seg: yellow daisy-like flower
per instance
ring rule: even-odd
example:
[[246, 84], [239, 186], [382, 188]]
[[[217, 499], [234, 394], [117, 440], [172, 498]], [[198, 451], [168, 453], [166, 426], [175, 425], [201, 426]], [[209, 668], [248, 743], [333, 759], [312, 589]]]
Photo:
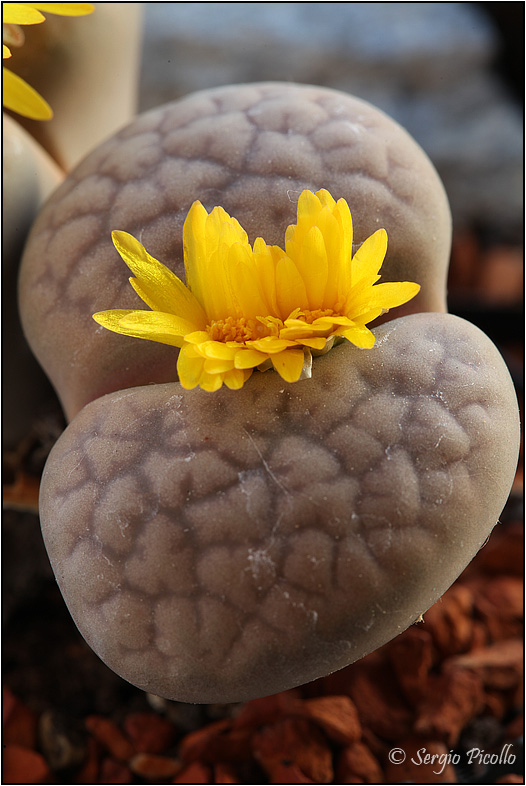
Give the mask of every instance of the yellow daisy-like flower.
[[[69, 3], [65, 2], [49, 3], [31, 3], [3, 2], [2, 7], [3, 39], [3, 60], [12, 56], [10, 47], [20, 47], [24, 42], [24, 34], [19, 25], [39, 24], [45, 21], [45, 17], [41, 12], [50, 13], [65, 16], [80, 16], [92, 13], [95, 7], [90, 3]], [[3, 67], [3, 106], [28, 118], [40, 120], [50, 120], [53, 116], [52, 109], [46, 101], [29, 85], [22, 78]]]
[[97, 322], [112, 331], [180, 347], [177, 368], [181, 385], [188, 390], [197, 386], [212, 392], [224, 384], [233, 389], [241, 388], [255, 368], [265, 370], [272, 365], [288, 383], [310, 375], [311, 354], [329, 351], [335, 339], [346, 339], [361, 348], [372, 348], [375, 338], [366, 325], [388, 309], [403, 304], [417, 294], [420, 285], [409, 282], [376, 284], [388, 244], [384, 228], [373, 233], [352, 256], [352, 219], [345, 199], [334, 200], [326, 189], [315, 193], [304, 191], [298, 201], [297, 224], [287, 227], [284, 249], [268, 245], [259, 237], [252, 248], [242, 227], [219, 206], [208, 213], [199, 201], [192, 204], [183, 228], [186, 286], [174, 273], [152, 257], [134, 237], [120, 230], [111, 233], [115, 247], [134, 275], [129, 282], [151, 310], [109, 310], [92, 315]]

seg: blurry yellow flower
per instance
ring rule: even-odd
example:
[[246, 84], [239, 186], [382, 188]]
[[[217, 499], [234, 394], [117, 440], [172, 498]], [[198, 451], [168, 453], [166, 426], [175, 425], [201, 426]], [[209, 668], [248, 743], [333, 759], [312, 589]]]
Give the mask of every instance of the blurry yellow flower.
[[241, 388], [254, 369], [273, 366], [288, 383], [310, 375], [311, 350], [318, 354], [329, 350], [336, 338], [347, 339], [360, 348], [372, 348], [375, 338], [366, 325], [386, 310], [409, 301], [420, 289], [419, 285], [409, 282], [376, 284], [387, 247], [387, 234], [382, 228], [369, 237], [352, 257], [352, 220], [347, 203], [342, 198], [336, 202], [325, 189], [315, 193], [304, 191], [298, 201], [297, 224], [287, 227], [284, 251], [257, 238], [252, 248], [240, 223], [216, 206], [209, 215], [200, 202], [193, 203], [183, 227], [186, 285], [172, 272], [148, 254], [138, 241], [123, 231], [112, 232], [115, 247], [134, 275], [129, 282], [152, 311], [112, 310], [93, 314], [93, 318], [111, 331], [181, 347], [176, 367], [182, 387], [189, 389], [199, 386], [213, 392], [224, 384], [233, 389]]
[[[89, 14], [95, 9], [91, 3], [69, 3], [65, 2], [51, 3], [29, 3], [3, 2], [2, 7], [3, 39], [3, 59], [11, 57], [11, 51], [9, 47], [18, 47], [24, 44], [24, 35], [19, 25], [39, 24], [45, 21], [45, 17], [40, 11], [65, 16], [79, 16]], [[47, 120], [53, 118], [53, 113], [48, 103], [31, 87], [20, 77], [3, 67], [3, 104], [6, 108], [32, 119]]]

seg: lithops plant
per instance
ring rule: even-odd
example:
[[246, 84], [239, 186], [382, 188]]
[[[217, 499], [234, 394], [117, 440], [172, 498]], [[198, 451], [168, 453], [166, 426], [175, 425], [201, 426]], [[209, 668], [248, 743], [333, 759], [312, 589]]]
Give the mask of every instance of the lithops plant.
[[316, 359], [313, 378], [288, 385], [274, 372], [253, 375], [241, 391], [184, 391], [178, 383], [140, 387], [109, 394], [83, 408], [52, 451], [43, 479], [41, 513], [45, 541], [62, 593], [85, 639], [110, 667], [139, 687], [168, 698], [192, 702], [234, 702], [276, 692], [330, 673], [373, 650], [417, 620], [456, 578], [490, 533], [506, 500], [516, 461], [517, 427], [514, 393], [502, 360], [489, 340], [469, 323], [449, 315], [419, 314], [396, 319], [376, 329], [376, 348], [364, 352], [345, 344]]
[[[68, 607], [86, 640], [111, 668], [144, 690], [187, 702], [232, 702], [276, 692], [330, 673], [366, 654], [414, 623], [454, 580], [487, 538], [507, 499], [517, 461], [519, 428], [514, 388], [499, 352], [477, 328], [444, 312], [450, 221], [443, 189], [428, 159], [399, 127], [372, 107], [339, 93], [318, 88], [270, 84], [210, 90], [145, 115], [89, 156], [42, 210], [28, 245], [21, 280], [21, 300], [27, 332], [73, 420], [50, 454], [41, 486], [41, 522], [49, 557]], [[369, 330], [366, 325], [385, 308], [401, 304], [397, 317]], [[348, 201], [355, 222], [353, 251], [344, 199]], [[181, 281], [183, 235], [188, 289]]]
[[126, 339], [94, 327], [91, 314], [106, 309], [143, 307], [128, 283], [129, 272], [116, 256], [111, 237], [112, 230], [124, 230], [139, 239], [148, 252], [183, 278], [182, 225], [195, 199], [209, 210], [218, 204], [239, 221], [252, 243], [259, 235], [269, 244], [282, 244], [285, 228], [295, 221], [298, 198], [303, 189], [328, 189], [334, 197], [346, 199], [352, 211], [357, 246], [382, 226], [389, 236], [387, 256], [382, 269], [382, 281], [415, 281], [421, 285], [420, 294], [405, 307], [406, 311], [444, 311], [452, 221], [444, 189], [428, 157], [399, 125], [365, 102], [334, 90], [286, 84], [257, 84], [204, 91], [142, 115], [86, 157], [41, 211], [28, 241], [21, 269], [20, 302], [24, 329], [34, 352], [54, 385], [70, 419], [87, 403], [103, 394], [134, 385], [174, 381], [174, 354], [171, 348]]

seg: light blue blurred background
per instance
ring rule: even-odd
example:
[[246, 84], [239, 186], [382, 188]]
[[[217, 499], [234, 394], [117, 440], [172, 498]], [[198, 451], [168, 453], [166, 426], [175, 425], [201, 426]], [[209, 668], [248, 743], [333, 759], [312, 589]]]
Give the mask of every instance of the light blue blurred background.
[[[232, 83], [274, 80], [315, 84], [339, 89], [370, 101], [402, 124], [429, 154], [444, 181], [449, 196], [456, 226], [478, 222], [521, 237], [523, 209], [523, 129], [521, 108], [493, 67], [500, 45], [497, 28], [482, 7], [496, 5], [489, 3], [297, 3], [144, 3], [145, 25], [140, 91], [140, 110], [148, 109], [197, 90]], [[522, 6], [518, 3], [504, 3], [500, 6]]]

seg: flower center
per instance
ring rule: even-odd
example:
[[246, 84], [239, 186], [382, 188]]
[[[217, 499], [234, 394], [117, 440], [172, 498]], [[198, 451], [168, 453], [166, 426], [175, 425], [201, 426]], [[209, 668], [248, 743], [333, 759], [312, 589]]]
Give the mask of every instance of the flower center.
[[311, 324], [317, 319], [322, 317], [333, 316], [340, 316], [340, 314], [334, 310], [330, 308], [326, 309], [318, 309], [312, 310], [306, 309], [302, 310], [300, 317], [304, 319], [307, 324]]
[[250, 340], [257, 340], [267, 335], [269, 331], [264, 325], [254, 319], [227, 317], [226, 319], [212, 320], [211, 324], [207, 327], [207, 331], [212, 340], [222, 342], [234, 341], [239, 343], [243, 343]]

